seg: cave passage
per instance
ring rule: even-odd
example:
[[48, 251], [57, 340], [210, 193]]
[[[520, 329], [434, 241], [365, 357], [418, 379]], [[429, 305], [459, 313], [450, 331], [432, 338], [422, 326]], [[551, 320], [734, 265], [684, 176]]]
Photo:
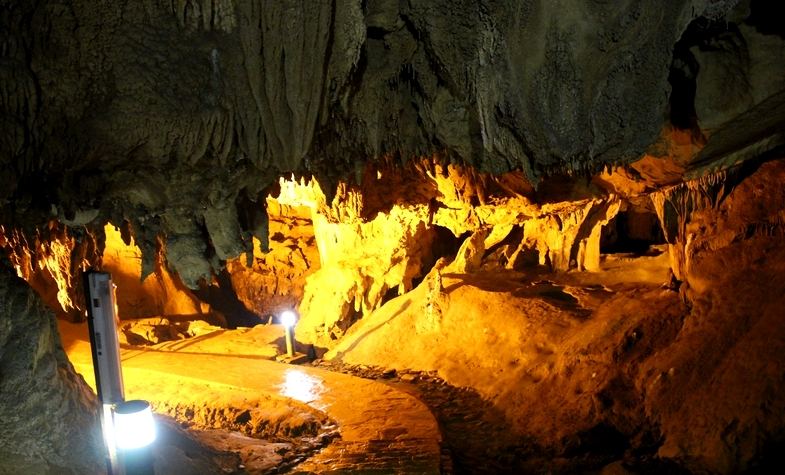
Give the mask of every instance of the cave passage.
[[[475, 191], [447, 203], [430, 199], [389, 205], [369, 216], [357, 213], [356, 202], [369, 196], [348, 192], [344, 201], [325, 206], [318, 183], [282, 178], [273, 196], [266, 196], [269, 248], [265, 251], [254, 237], [252, 253], [229, 260], [223, 270], [191, 291], [167, 265], [166, 246], [159, 246], [152, 273], [142, 278], [142, 250], [118, 228], [108, 223], [103, 230], [101, 255], [94, 263], [112, 274], [116, 284], [126, 393], [150, 401], [168, 435], [167, 451], [182, 443], [182, 435], [171, 428], [180, 425], [207, 448], [242, 455], [212, 461], [232, 471], [240, 464], [280, 469], [304, 462], [311, 467], [325, 452], [357, 452], [356, 469], [362, 469], [365, 458], [390, 457], [391, 447], [378, 442], [373, 449], [358, 447], [340, 426], [343, 408], [331, 407], [326, 394], [364, 386], [362, 378], [390, 382], [417, 399], [426, 416], [403, 413], [389, 422], [411, 429], [426, 422], [431, 425], [425, 448], [404, 444], [406, 455], [420, 460], [425, 471], [453, 466], [470, 473], [479, 469], [477, 455], [487, 436], [498, 441], [491, 448], [501, 455], [517, 444], [515, 420], [503, 408], [512, 402], [485, 403], [488, 393], [462, 393], [458, 388], [466, 378], [463, 368], [443, 372], [435, 361], [453, 359], [461, 335], [489, 335], [460, 347], [464, 358], [485, 364], [497, 345], [507, 348], [514, 338], [508, 326], [521, 324], [499, 316], [519, 314], [500, 303], [509, 300], [524, 308], [528, 319], [544, 318], [558, 327], [563, 322], [592, 319], [602, 304], [625, 293], [608, 290], [622, 282], [641, 291], [664, 282], [668, 263], [661, 259], [644, 264], [628, 260], [591, 273], [567, 273], [551, 265], [576, 247], [598, 246], [593, 253], [643, 251], [662, 238], [656, 214], [629, 210], [614, 214], [620, 205], [599, 200], [594, 204], [562, 208], [558, 213], [522, 223], [516, 216], [538, 212], [534, 205], [500, 194], [493, 205], [478, 205]], [[79, 304], [72, 267], [30, 266], [23, 276], [58, 315], [64, 349], [77, 370], [93, 385], [91, 364], [84, 320], [73, 317]], [[49, 262], [69, 263], [80, 247], [66, 232], [28, 248], [19, 240], [10, 255], [22, 269], [27, 255]], [[274, 362], [285, 357], [286, 349], [278, 314], [285, 309], [299, 309], [302, 315], [295, 332], [297, 352], [308, 357], [302, 371]], [[605, 429], [587, 429], [585, 448], [604, 461], [621, 455], [613, 446], [604, 447]], [[463, 413], [466, 421], [494, 421], [474, 438], [463, 440], [464, 426], [451, 421], [451, 410]], [[447, 338], [440, 351], [427, 350], [420, 341], [405, 336], [414, 328], [416, 333]], [[508, 220], [494, 231], [470, 221], [481, 206], [486, 220]], [[458, 392], [453, 401], [432, 397], [434, 383]], [[500, 472], [524, 469], [523, 459], [492, 465]], [[385, 368], [407, 353], [410, 358], [399, 372]], [[447, 180], [423, 184], [437, 189], [455, 184], [448, 171]], [[238, 430], [244, 437], [227, 444], [225, 433]], [[493, 303], [493, 311], [476, 312], [477, 305]], [[371, 419], [363, 431], [380, 430]], [[247, 449], [267, 455], [251, 459]], [[496, 322], [489, 334], [485, 317]], [[440, 445], [433, 437], [440, 434], [447, 440]], [[380, 395], [357, 394], [356, 400]], [[482, 186], [463, 177], [467, 186]], [[448, 460], [438, 454], [453, 451]], [[481, 379], [470, 384], [485, 388]]]
[[[593, 470], [618, 463], [641, 470], [682, 470], [675, 461], [660, 459], [659, 429], [647, 426], [634, 387], [656, 367], [660, 378], [675, 379], [677, 351], [687, 317], [706, 318], [710, 311], [699, 300], [688, 306], [694, 287], [673, 285], [679, 249], [664, 238], [672, 228], [673, 203], [697, 203], [706, 191], [675, 190], [669, 195], [652, 194], [645, 206], [611, 196], [541, 206], [501, 187], [495, 179], [471, 177], [465, 169], [445, 167], [436, 177], [414, 170], [408, 179], [422, 190], [387, 204], [361, 187], [341, 186], [329, 206], [317, 180], [284, 178], [266, 199], [268, 249], [254, 236], [249, 252], [227, 260], [223, 269], [192, 291], [169, 265], [166, 243], [158, 245], [151, 272], [142, 278], [144, 256], [131, 235], [109, 223], [97, 234], [79, 238], [54, 223], [47, 238], [25, 239], [24, 233], [4, 233], [4, 248], [17, 273], [57, 315], [63, 348], [77, 371], [92, 385], [92, 365], [80, 303], [79, 273], [90, 265], [112, 273], [116, 282], [121, 347], [127, 395], [151, 401], [165, 435], [156, 460], [165, 466], [190, 436], [204, 449], [199, 463], [228, 470], [310, 470], [341, 453], [335, 466], [352, 472], [376, 463], [397, 465], [403, 457], [423, 472], [520, 473], [554, 461], [541, 443], [558, 452], [564, 471]], [[767, 176], [784, 172], [780, 161], [763, 164], [721, 201], [692, 212], [693, 229], [737, 215], [743, 223], [751, 211], [744, 197], [772, 185]], [[779, 250], [751, 244], [777, 233], [774, 223], [746, 225], [738, 253], [746, 258]], [[285, 310], [297, 311], [294, 365], [287, 365], [284, 331], [278, 317]], [[601, 414], [586, 418], [584, 397], [599, 404]], [[728, 257], [708, 255], [702, 265], [710, 269]], [[694, 236], [684, 249], [694, 254], [712, 246], [694, 244]], [[662, 393], [650, 403], [670, 405], [671, 393]], [[706, 179], [690, 186], [718, 190], [714, 181]], [[575, 442], [550, 438], [554, 434], [576, 434]], [[407, 406], [392, 415], [389, 408], [403, 400]], [[358, 404], [380, 409], [357, 412]], [[367, 214], [365, 199], [377, 208]]]
[[666, 244], [658, 217], [653, 211], [630, 209], [621, 212], [602, 228], [600, 252], [608, 254], [627, 253], [640, 255], [649, 252], [652, 246]]

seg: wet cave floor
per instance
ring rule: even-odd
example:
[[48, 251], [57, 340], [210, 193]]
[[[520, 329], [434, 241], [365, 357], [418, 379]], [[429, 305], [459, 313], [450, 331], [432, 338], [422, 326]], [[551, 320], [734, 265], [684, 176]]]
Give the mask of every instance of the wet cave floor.
[[[127, 394], [151, 401], [171, 442], [158, 458], [159, 463], [176, 471], [201, 459], [205, 465], [188, 473], [309, 473], [452, 473], [460, 474], [547, 473], [679, 473], [680, 468], [656, 459], [657, 444], [636, 443], [634, 451], [628, 437], [602, 423], [560, 442], [558, 453], [525, 438], [504, 412], [474, 389], [443, 380], [437, 371], [394, 370], [394, 360], [385, 365], [359, 364], [343, 353], [331, 360], [321, 358], [302, 365], [286, 365], [270, 361], [284, 350], [279, 325], [260, 325], [236, 330], [214, 329], [202, 336], [145, 346], [122, 345]], [[483, 291], [481, 298], [517, 299], [528, 302], [547, 302], [544, 312], [562, 311], [576, 329], [588, 320], [589, 311], [616, 297], [607, 286], [625, 285], [623, 292], [631, 292], [628, 280], [637, 280], [633, 291], [677, 294], [667, 288], [666, 253], [644, 258], [617, 256], [605, 260], [606, 270], [600, 274], [569, 274], [554, 280], [553, 274], [506, 274], [494, 273], [444, 277], [461, 285], [448, 287], [456, 299], [461, 291]], [[91, 364], [85, 326], [61, 322], [60, 329], [66, 351], [78, 371], [91, 383]], [[445, 328], [445, 341], [433, 344], [435, 354], [459, 345]], [[470, 350], [485, 352], [481, 358], [511, 350], [505, 346]], [[461, 327], [460, 334], [475, 335], [479, 332]], [[408, 335], [412, 330], [403, 328], [397, 332]]]
[[433, 373], [402, 371], [359, 365], [352, 365], [316, 360], [311, 365], [330, 370], [379, 381], [415, 397], [424, 403], [437, 419], [442, 436], [440, 470], [444, 474], [525, 474], [556, 473], [617, 474], [632, 473], [644, 475], [690, 473], [674, 463], [655, 458], [656, 448], [649, 453], [629, 450], [628, 441], [611, 429], [590, 431], [580, 436], [565, 454], [549, 454], [530, 441], [515, 435], [515, 430], [501, 412], [474, 390], [452, 386]]
[[[638, 474], [687, 473], [677, 465], [656, 459], [653, 453], [631, 452], [624, 438], [610, 429], [591, 431], [581, 435], [567, 453], [557, 455], [545, 453], [533, 443], [514, 435], [514, 430], [501, 412], [472, 389], [452, 386], [434, 374], [404, 371], [400, 372], [361, 365], [356, 366], [317, 360], [306, 365], [380, 382], [411, 395], [424, 403], [436, 418], [443, 439], [440, 445], [439, 473], [445, 474], [634, 473]], [[415, 463], [420, 451], [415, 442], [403, 443], [391, 452], [383, 441], [348, 448], [340, 442], [340, 436], [334, 425], [326, 424], [309, 433], [295, 436], [250, 437], [240, 432], [217, 428], [207, 429], [187, 420], [178, 421], [168, 416], [158, 416], [159, 440], [164, 448], [158, 456], [157, 467], [176, 465], [171, 460], [173, 452], [181, 451], [209, 458], [227, 474], [324, 473], [315, 464], [307, 460], [335, 443], [342, 454], [340, 463], [332, 465], [325, 473], [428, 473], [428, 464], [421, 472]], [[377, 465], [384, 458], [382, 466]]]
[[[193, 346], [166, 351], [159, 348], [121, 346], [126, 398], [149, 400], [159, 419], [159, 440], [156, 444], [156, 469], [163, 473], [225, 473], [246, 474], [308, 472], [354, 473], [365, 470], [411, 473], [437, 473], [439, 469], [439, 432], [433, 417], [424, 405], [414, 398], [377, 381], [303, 365], [288, 365], [271, 361], [267, 355], [232, 354], [224, 343], [265, 333], [272, 337], [281, 331], [278, 326], [261, 326], [255, 330], [216, 331], [211, 343], [212, 353], [206, 353]], [[60, 332], [70, 360], [88, 383], [92, 383], [92, 365], [85, 325], [60, 322]]]

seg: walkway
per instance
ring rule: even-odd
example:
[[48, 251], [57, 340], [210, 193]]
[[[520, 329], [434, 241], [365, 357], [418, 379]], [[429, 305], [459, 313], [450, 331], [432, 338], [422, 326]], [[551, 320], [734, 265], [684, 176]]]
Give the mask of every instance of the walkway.
[[[413, 397], [379, 382], [310, 367], [291, 366], [267, 360], [219, 354], [156, 351], [131, 349], [122, 351], [123, 369], [126, 381], [137, 381], [130, 386], [126, 383], [126, 396], [153, 399], [144, 395], [160, 387], [153, 381], [162, 379], [148, 376], [149, 384], [143, 384], [146, 375], [157, 373], [165, 375], [165, 383], [170, 386], [213, 385], [215, 390], [222, 386], [251, 391], [257, 394], [295, 399], [327, 414], [340, 427], [341, 439], [335, 440], [324, 450], [297, 468], [298, 472], [309, 473], [439, 473], [441, 436], [434, 418], [425, 405]], [[92, 363], [86, 336], [86, 325], [79, 326], [63, 323], [61, 329], [64, 347], [76, 369], [92, 383]]]

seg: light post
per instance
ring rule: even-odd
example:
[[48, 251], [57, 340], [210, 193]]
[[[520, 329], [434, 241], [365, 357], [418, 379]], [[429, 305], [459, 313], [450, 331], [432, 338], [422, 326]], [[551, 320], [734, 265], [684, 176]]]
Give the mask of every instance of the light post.
[[284, 325], [285, 331], [285, 335], [287, 356], [290, 358], [294, 357], [293, 331], [293, 327], [296, 322], [296, 316], [293, 311], [284, 311], [280, 316], [281, 323]]
[[108, 273], [90, 271], [84, 274], [84, 284], [89, 332], [97, 394], [102, 406], [101, 418], [102, 430], [108, 454], [107, 464], [109, 474], [114, 475], [123, 473], [118, 461], [114, 433], [112, 409], [114, 405], [124, 401], [124, 389], [117, 334], [115, 298], [114, 286]]
[[290, 310], [285, 310], [279, 316], [278, 321], [284, 326], [285, 334], [286, 354], [281, 354], [276, 357], [277, 361], [289, 364], [299, 364], [308, 360], [308, 356], [304, 354], [296, 352], [294, 337], [294, 327], [297, 321], [297, 316], [295, 312]]
[[149, 404], [145, 401], [125, 401], [117, 326], [117, 310], [115, 296], [115, 287], [108, 273], [89, 271], [84, 274], [84, 284], [90, 341], [97, 393], [102, 405], [101, 418], [102, 430], [107, 451], [107, 470], [110, 475], [142, 475], [153, 474], [153, 464], [150, 444], [155, 440], [155, 428]]

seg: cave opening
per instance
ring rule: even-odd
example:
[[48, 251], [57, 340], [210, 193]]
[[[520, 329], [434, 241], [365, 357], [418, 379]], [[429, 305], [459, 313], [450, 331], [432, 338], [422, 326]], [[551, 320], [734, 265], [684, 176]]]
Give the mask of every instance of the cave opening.
[[[457, 236], [449, 229], [445, 227], [437, 225], [431, 225], [434, 233], [431, 247], [424, 260], [421, 272], [411, 280], [413, 289], [418, 286], [437, 262], [441, 259], [446, 259], [451, 260], [456, 254], [462, 243], [469, 237], [470, 233], [466, 232]], [[390, 297], [397, 296], [397, 292], [394, 292], [395, 289], [390, 289]]]
[[660, 248], [666, 243], [659, 219], [654, 211], [644, 208], [638, 208], [629, 205], [626, 210], [621, 211], [602, 228], [600, 244], [600, 253], [605, 254], [621, 254], [644, 255], [658, 252], [654, 247]]

